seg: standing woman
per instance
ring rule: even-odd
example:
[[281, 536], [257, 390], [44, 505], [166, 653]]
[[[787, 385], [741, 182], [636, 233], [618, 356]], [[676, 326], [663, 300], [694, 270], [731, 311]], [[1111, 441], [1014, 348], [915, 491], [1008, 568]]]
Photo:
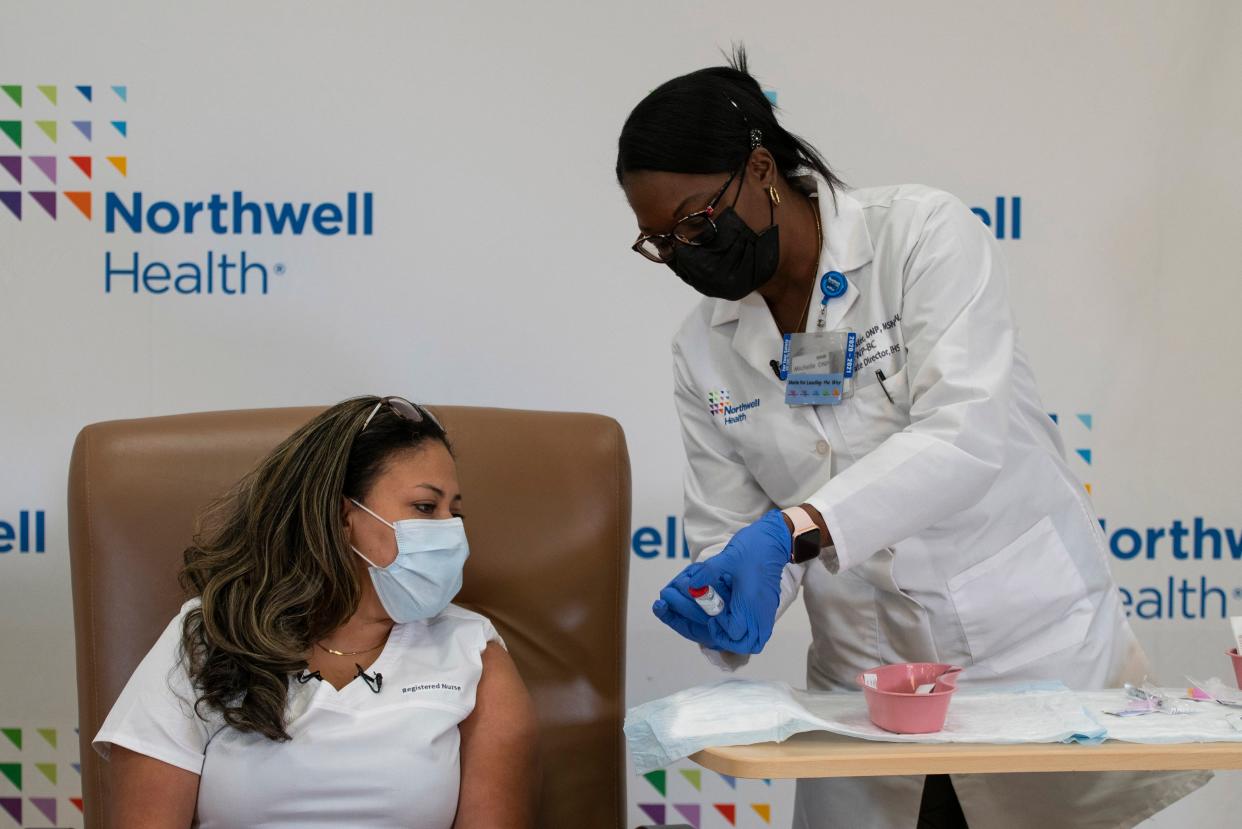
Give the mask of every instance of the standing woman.
[[[910, 661], [961, 664], [968, 685], [1059, 679], [1074, 688], [1103, 688], [1143, 679], [1148, 663], [1125, 618], [1092, 506], [1066, 464], [1063, 444], [1043, 406], [1011, 316], [1004, 263], [995, 242], [968, 208], [950, 194], [915, 184], [848, 191], [812, 147], [783, 129], [739, 50], [730, 67], [707, 68], [663, 83], [636, 106], [621, 131], [616, 173], [639, 224], [635, 250], [705, 295], [673, 339], [675, 398], [686, 450], [685, 530], [696, 559], [663, 590], [653, 609], [662, 622], [700, 645], [715, 664], [733, 670], [765, 646], [778, 616], [802, 587], [812, 631], [807, 683], [816, 690], [853, 690], [856, 674], [883, 663]], [[991, 775], [799, 781], [795, 827], [1033, 826], [1132, 826], [1206, 782], [1208, 774]], [[687, 592], [708, 584], [727, 600], [725, 613], [709, 618]]]

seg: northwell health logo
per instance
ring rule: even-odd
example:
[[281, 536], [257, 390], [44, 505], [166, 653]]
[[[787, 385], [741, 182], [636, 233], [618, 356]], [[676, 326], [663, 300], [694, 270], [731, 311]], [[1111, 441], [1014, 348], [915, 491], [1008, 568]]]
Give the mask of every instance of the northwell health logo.
[[733, 403], [730, 393], [727, 389], [716, 390], [707, 394], [709, 413], [713, 416], [724, 415], [723, 423], [730, 425], [746, 421], [746, 411], [758, 407], [761, 401], [757, 398], [749, 402], [738, 405]]
[[107, 86], [77, 85], [63, 91], [58, 85], [0, 84], [0, 166], [7, 174], [0, 190], [0, 204], [20, 222], [28, 212], [37, 209], [55, 221], [60, 213], [60, 196], [89, 222], [94, 214], [94, 187], [128, 177], [128, 154], [125, 148], [130, 128], [125, 110], [128, 99], [128, 85]]
[[21, 509], [15, 516], [7, 515], [0, 522], [0, 556], [7, 554], [46, 554], [46, 513], [42, 510]]
[[[372, 236], [374, 231], [373, 193], [352, 191], [328, 201], [292, 201], [253, 197], [242, 190], [182, 197], [122, 190], [133, 169], [123, 144], [129, 137], [130, 122], [124, 110], [131, 103], [128, 85], [59, 87], [55, 85], [0, 84], [0, 165], [9, 180], [0, 191], [0, 218], [25, 223], [75, 219], [79, 225], [91, 222], [109, 236], [132, 236], [139, 247], [126, 251], [105, 250], [102, 265], [103, 293], [197, 296], [267, 295], [287, 269], [283, 262], [272, 262], [247, 250], [195, 251], [190, 257], [151, 256], [140, 247], [142, 237], [180, 236], [241, 237], [290, 236]], [[76, 211], [57, 210], [62, 202], [71, 205]]]

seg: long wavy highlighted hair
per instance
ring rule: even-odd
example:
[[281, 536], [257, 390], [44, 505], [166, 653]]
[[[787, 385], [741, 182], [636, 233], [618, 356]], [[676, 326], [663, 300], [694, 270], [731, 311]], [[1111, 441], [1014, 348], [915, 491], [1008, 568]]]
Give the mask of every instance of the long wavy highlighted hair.
[[204, 513], [191, 545], [185, 550], [180, 582], [190, 597], [200, 597], [201, 604], [186, 614], [182, 631], [182, 653], [196, 693], [195, 709], [201, 718], [217, 712], [228, 726], [279, 741], [289, 740], [284, 713], [291, 676], [305, 669], [311, 645], [344, 624], [358, 608], [362, 591], [342, 515], [343, 498], [352, 497], [365, 503], [369, 489], [395, 454], [437, 440], [449, 449], [446, 433], [430, 419], [415, 424], [383, 404], [363, 431], [363, 424], [381, 398], [360, 396], [334, 405], [294, 432]]

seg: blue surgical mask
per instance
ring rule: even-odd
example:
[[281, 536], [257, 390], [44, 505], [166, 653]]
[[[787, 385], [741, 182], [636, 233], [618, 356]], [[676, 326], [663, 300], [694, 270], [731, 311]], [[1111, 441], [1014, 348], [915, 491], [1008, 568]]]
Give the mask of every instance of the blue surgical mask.
[[382, 606], [395, 623], [406, 623], [434, 617], [446, 608], [462, 586], [464, 564], [470, 553], [462, 519], [408, 519], [390, 523], [354, 499], [350, 499], [354, 504], [395, 531], [398, 556], [386, 567], [378, 567], [356, 548], [351, 548], [370, 565], [369, 572]]

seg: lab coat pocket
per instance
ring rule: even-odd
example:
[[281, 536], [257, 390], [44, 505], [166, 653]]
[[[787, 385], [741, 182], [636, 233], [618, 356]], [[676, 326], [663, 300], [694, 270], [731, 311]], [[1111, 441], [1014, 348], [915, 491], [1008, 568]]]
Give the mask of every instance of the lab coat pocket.
[[838, 407], [840, 424], [850, 450], [858, 458], [878, 447], [887, 437], [904, 429], [909, 425], [909, 392], [905, 366], [881, 382], [871, 369], [862, 369], [856, 383], [853, 395]]
[[1084, 581], [1050, 517], [1044, 518], [1000, 551], [947, 581], [975, 665], [1002, 674], [1085, 641], [1094, 611]]

